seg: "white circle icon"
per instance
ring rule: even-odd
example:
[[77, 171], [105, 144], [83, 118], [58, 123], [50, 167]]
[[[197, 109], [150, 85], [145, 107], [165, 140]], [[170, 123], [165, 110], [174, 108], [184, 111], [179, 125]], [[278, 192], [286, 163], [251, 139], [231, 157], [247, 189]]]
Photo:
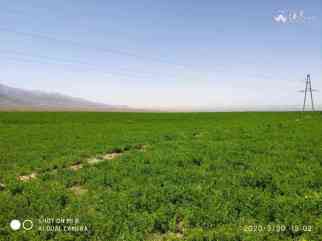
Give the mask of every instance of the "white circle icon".
[[15, 231], [19, 230], [21, 227], [21, 222], [19, 220], [15, 220], [15, 219], [11, 221], [10, 224], [11, 229]]

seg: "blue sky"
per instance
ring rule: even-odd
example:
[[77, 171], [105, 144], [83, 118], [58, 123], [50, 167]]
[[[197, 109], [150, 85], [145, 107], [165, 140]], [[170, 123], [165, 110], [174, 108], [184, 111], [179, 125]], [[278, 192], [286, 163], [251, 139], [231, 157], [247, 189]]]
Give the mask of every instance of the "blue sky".
[[[140, 1], [97, 1], [73, 0], [39, 1], [0, 0], [0, 32], [1, 44], [0, 48], [1, 82], [14, 87], [58, 92], [110, 104], [122, 104], [135, 107], [194, 108], [211, 108], [231, 106], [297, 105], [302, 103], [302, 94], [295, 92], [304, 87], [304, 79], [307, 73], [312, 74], [312, 86], [322, 90], [322, 0], [291, 0], [277, 1], [232, 0], [220, 1], [209, 0], [197, 1], [188, 0]], [[282, 14], [287, 17], [289, 12], [299, 13], [302, 11], [306, 20], [283, 23], [274, 21], [273, 17]], [[316, 101], [322, 103], [321, 94], [316, 93]]]

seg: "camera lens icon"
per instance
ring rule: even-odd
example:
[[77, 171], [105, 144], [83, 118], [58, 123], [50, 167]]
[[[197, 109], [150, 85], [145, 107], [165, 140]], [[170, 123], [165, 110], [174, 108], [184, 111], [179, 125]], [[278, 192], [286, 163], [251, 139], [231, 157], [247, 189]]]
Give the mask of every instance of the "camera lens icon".
[[22, 225], [24, 230], [28, 231], [32, 229], [33, 228], [33, 224], [32, 220], [27, 220], [29, 219], [25, 220], [24, 221]]

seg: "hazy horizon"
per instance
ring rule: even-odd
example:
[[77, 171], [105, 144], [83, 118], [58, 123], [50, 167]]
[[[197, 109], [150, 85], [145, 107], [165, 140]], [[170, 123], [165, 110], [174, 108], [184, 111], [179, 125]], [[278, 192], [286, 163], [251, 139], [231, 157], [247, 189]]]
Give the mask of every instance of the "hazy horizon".
[[[0, 0], [2, 4], [0, 31], [2, 46], [0, 47], [2, 72], [0, 83], [17, 88], [53, 92], [111, 105], [125, 105], [136, 108], [191, 109], [210, 109], [231, 107], [235, 106], [241, 109], [249, 107], [274, 106], [301, 106], [304, 94], [296, 92], [305, 87], [304, 78], [311, 73], [313, 88], [322, 90], [322, 25], [321, 16], [322, 2], [317, 0], [308, 2], [296, 0], [260, 2], [248, 1], [239, 2], [229, 1], [218, 3], [211, 1], [196, 2], [190, 1], [170, 1], [154, 2], [145, 0], [140, 2], [122, 1], [110, 3], [99, 1], [86, 2], [80, 1], [63, 1], [47, 2], [32, 0], [28, 2]], [[322, 96], [318, 91], [314, 97], [318, 107], [322, 102]]]

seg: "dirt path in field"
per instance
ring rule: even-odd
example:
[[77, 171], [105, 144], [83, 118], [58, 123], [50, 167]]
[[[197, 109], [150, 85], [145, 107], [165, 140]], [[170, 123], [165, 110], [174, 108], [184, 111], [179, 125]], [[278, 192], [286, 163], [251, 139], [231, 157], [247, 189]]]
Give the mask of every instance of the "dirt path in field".
[[[110, 152], [112, 153], [108, 153], [101, 156], [98, 156], [87, 159], [85, 163], [79, 162], [77, 162], [65, 168], [66, 169], [73, 171], [77, 171], [83, 168], [87, 165], [95, 165], [106, 161], [115, 159], [123, 154], [123, 152]], [[37, 178], [39, 174], [39, 173], [34, 172], [28, 175], [21, 175], [17, 177], [17, 180], [24, 182], [27, 182]], [[41, 173], [42, 174], [46, 173], [46, 171]]]
[[110, 152], [112, 153], [108, 153], [101, 156], [98, 156], [87, 159], [85, 163], [84, 164], [80, 162], [74, 164], [66, 168], [73, 171], [77, 171], [83, 168], [85, 164], [91, 165], [95, 165], [103, 162], [115, 159], [123, 154], [123, 152]]
[[[100, 155], [86, 159], [85, 162], [83, 162], [79, 161], [63, 169], [65, 169], [73, 171], [78, 171], [83, 168], [87, 165], [96, 165], [100, 163], [113, 160], [118, 158], [131, 149], [131, 148], [126, 149], [116, 148], [110, 152]], [[37, 178], [40, 174], [42, 174], [50, 172], [54, 172], [56, 170], [51, 170], [53, 171], [45, 171], [40, 173], [34, 172], [28, 175], [21, 175], [17, 177], [17, 180], [24, 182], [28, 182], [33, 180]], [[133, 147], [136, 151], [141, 151], [145, 152], [148, 146], [144, 144], [138, 144]], [[73, 189], [72, 187], [71, 189], [74, 193], [78, 193], [79, 194], [84, 193], [84, 190], [80, 190], [80, 187], [76, 187]], [[5, 185], [0, 183], [0, 191], [5, 189]]]

